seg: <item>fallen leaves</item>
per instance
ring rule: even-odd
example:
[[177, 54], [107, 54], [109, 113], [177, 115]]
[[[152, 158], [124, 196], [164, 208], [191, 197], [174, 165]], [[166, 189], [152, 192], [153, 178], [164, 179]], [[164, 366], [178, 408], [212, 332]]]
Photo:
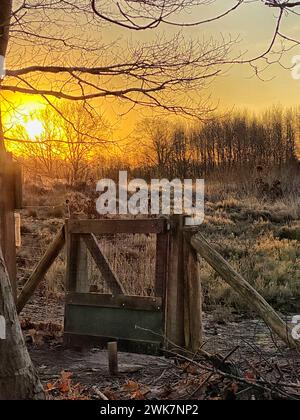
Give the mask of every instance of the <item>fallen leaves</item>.
[[46, 384], [45, 389], [46, 393], [48, 391], [52, 391], [56, 389], [56, 387], [54, 383], [53, 383], [50, 382]]
[[137, 382], [130, 380], [129, 380], [123, 385], [123, 389], [126, 391], [134, 392], [138, 390], [139, 388], [139, 384]]
[[54, 382], [48, 382], [44, 388], [46, 392], [56, 399], [73, 400], [86, 400], [90, 399], [88, 396], [87, 389], [80, 384], [79, 383], [73, 384], [72, 379], [73, 373], [66, 371], [62, 371], [58, 380]]
[[51, 322], [43, 322], [35, 323], [30, 321], [29, 319], [25, 318], [20, 321], [22, 330], [25, 332], [25, 336], [27, 341], [37, 346], [43, 345], [46, 341], [47, 342], [51, 341], [52, 344], [59, 343], [62, 337], [63, 329], [62, 325]]
[[198, 370], [197, 366], [190, 364], [192, 363], [186, 362], [181, 365], [181, 366], [183, 370], [187, 373], [194, 375], [197, 375], [195, 374], [199, 373], [199, 368]]
[[42, 345], [44, 342], [43, 335], [38, 331], [34, 329], [30, 329], [26, 335], [26, 336], [31, 338], [33, 344], [38, 345]]
[[150, 391], [148, 388], [143, 385], [142, 385], [137, 382], [131, 380], [127, 380], [125, 384], [123, 386], [123, 390], [129, 392], [130, 399], [135, 400], [144, 400], [146, 396]]
[[247, 370], [249, 371], [246, 371], [244, 376], [247, 381], [251, 383], [256, 383], [256, 375], [253, 371]]

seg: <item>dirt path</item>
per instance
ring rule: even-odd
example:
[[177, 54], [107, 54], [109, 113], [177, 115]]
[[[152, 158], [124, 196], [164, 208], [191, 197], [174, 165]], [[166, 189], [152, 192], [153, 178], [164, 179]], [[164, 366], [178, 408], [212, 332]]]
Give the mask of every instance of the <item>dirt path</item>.
[[[149, 399], [178, 398], [223, 398], [232, 382], [225, 378], [212, 379], [197, 391], [201, 382], [205, 381], [211, 367], [203, 358], [199, 357], [201, 368], [192, 365], [182, 360], [175, 361], [170, 358], [123, 353], [119, 353], [120, 373], [117, 377], [111, 377], [108, 372], [106, 351], [99, 348], [80, 351], [65, 349], [62, 345], [63, 302], [53, 298], [45, 298], [42, 293], [36, 295], [33, 301], [26, 308], [22, 315], [22, 321], [33, 361], [45, 386], [54, 387], [54, 396], [62, 398], [72, 397], [75, 384], [80, 384], [80, 396], [85, 395], [89, 398], [96, 398], [95, 388], [99, 390], [112, 399], [145, 398]], [[251, 381], [291, 382], [295, 384], [300, 383], [300, 358], [272, 335], [262, 321], [238, 318], [234, 321], [223, 323], [217, 323], [212, 314], [204, 314], [205, 337], [203, 348], [212, 354], [219, 354], [221, 358], [233, 352], [228, 360], [239, 376]], [[72, 386], [68, 387], [69, 393], [61, 395], [55, 386], [60, 383], [63, 371], [72, 373]], [[247, 387], [241, 387], [241, 398], [249, 398]]]

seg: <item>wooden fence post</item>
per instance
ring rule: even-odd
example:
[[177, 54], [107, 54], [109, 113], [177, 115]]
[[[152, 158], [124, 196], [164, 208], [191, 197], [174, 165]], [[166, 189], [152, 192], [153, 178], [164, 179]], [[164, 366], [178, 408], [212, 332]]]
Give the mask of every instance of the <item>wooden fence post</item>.
[[167, 280], [168, 269], [167, 264], [168, 258], [169, 236], [169, 231], [157, 234], [156, 243], [156, 256], [155, 279], [155, 284], [154, 289], [156, 297], [162, 297], [165, 301], [165, 292]]
[[202, 344], [203, 327], [202, 320], [202, 292], [199, 263], [197, 253], [191, 245], [191, 233], [187, 227], [187, 229], [184, 234], [184, 253], [183, 251], [185, 281], [184, 286], [184, 321], [185, 343], [186, 348], [193, 352], [197, 352]]
[[21, 208], [21, 171], [17, 164], [13, 161], [10, 153], [2, 152], [0, 154], [0, 240], [4, 258], [7, 268], [15, 300], [17, 297], [16, 272], [16, 255], [15, 232], [15, 227], [14, 210], [20, 208]]
[[173, 215], [170, 219], [171, 228], [169, 238], [168, 279], [166, 289], [166, 346], [170, 348], [175, 345], [183, 348], [185, 343], [184, 330], [184, 279], [183, 254], [183, 229], [184, 217], [181, 215]]
[[79, 234], [74, 234], [69, 231], [69, 222], [70, 221], [66, 220], [65, 225], [65, 230], [67, 250], [67, 257], [66, 280], [66, 287], [68, 292], [73, 291], [85, 293], [89, 291], [88, 278], [88, 271], [87, 248], [83, 240]]

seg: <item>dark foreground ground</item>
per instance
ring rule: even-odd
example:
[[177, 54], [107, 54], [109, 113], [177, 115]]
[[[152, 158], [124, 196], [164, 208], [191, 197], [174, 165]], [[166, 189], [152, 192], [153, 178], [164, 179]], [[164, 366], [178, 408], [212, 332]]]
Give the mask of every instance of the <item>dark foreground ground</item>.
[[61, 399], [188, 399], [300, 399], [300, 359], [298, 354], [286, 348], [280, 341], [273, 337], [268, 329], [261, 321], [239, 318], [224, 323], [216, 322], [215, 317], [209, 314], [204, 314], [205, 326], [205, 335], [203, 349], [214, 357], [209, 357], [201, 352], [195, 355], [184, 353], [179, 357], [168, 354], [157, 357], [125, 353], [119, 353], [119, 376], [110, 376], [108, 372], [107, 355], [105, 349], [96, 348], [83, 350], [65, 349], [62, 343], [63, 302], [48, 298], [46, 303], [42, 295], [38, 296], [27, 306], [22, 316], [22, 324], [32, 358], [50, 398]]

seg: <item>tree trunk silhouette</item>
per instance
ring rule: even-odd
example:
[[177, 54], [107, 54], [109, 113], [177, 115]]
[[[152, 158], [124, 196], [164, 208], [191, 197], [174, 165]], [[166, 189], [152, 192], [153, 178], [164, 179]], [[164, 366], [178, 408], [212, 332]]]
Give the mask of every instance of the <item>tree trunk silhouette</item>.
[[[9, 36], [9, 28], [12, 11], [12, 0], [0, 0], [0, 55], [5, 59], [8, 44]], [[5, 151], [4, 140], [4, 136], [1, 115], [1, 107], [0, 109], [0, 153], [3, 153]], [[0, 79], [0, 90], [1, 88], [1, 77]]]
[[[4, 318], [6, 327], [5, 339], [0, 339], [0, 400], [44, 399], [45, 395], [41, 384], [32, 363], [27, 349], [25, 343], [17, 313], [7, 270], [5, 264], [1, 247], [0, 250], [0, 316]], [[1, 336], [3, 338], [3, 328]]]
[[[13, 296], [12, 289], [3, 255], [2, 249], [0, 244], [0, 400], [41, 399], [45, 398], [44, 392], [27, 350], [19, 321]], [[9, 38], [9, 28], [12, 9], [12, 0], [0, 0], [0, 56], [5, 57]], [[5, 159], [5, 153], [4, 136], [1, 112], [0, 107], [0, 159]], [[1, 200], [5, 200], [5, 196], [1, 192], [1, 186], [5, 179], [5, 173], [1, 175], [4, 179], [0, 179], [0, 218], [5, 210], [5, 203]], [[1, 239], [1, 228], [2, 224], [0, 222], [0, 241]]]

